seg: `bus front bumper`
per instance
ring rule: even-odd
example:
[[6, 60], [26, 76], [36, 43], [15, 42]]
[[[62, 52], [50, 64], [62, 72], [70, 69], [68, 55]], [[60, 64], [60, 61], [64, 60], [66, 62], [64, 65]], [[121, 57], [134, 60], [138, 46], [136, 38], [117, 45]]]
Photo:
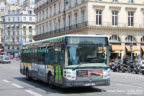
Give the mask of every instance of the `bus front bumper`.
[[65, 80], [64, 84], [63, 85], [65, 86], [62, 86], [66, 88], [69, 87], [80, 87], [93, 86], [109, 86], [110, 84], [110, 79], [100, 79], [102, 80], [88, 81], [78, 81], [74, 80], [76, 81]]

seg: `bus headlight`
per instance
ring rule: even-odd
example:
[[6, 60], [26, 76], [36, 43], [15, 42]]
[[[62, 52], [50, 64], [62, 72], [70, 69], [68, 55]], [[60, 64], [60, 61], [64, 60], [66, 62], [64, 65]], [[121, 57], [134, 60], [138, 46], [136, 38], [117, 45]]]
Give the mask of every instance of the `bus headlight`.
[[103, 78], [106, 79], [110, 78], [110, 69], [106, 69], [108, 70], [104, 70], [103, 73]]
[[69, 80], [76, 80], [76, 71], [73, 71], [69, 69], [65, 69], [63, 72], [63, 77]]

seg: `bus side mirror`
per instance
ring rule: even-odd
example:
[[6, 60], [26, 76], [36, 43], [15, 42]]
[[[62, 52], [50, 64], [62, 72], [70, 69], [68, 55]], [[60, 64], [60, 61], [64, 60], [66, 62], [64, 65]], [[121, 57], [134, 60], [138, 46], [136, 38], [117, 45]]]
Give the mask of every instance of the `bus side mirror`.
[[65, 44], [62, 44], [61, 47], [62, 50], [66, 49], [65, 48]]

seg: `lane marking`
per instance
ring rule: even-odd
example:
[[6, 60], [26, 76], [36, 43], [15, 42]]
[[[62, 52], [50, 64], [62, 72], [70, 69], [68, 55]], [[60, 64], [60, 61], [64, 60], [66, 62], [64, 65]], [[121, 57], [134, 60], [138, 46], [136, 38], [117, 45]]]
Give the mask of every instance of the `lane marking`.
[[126, 84], [116, 83], [116, 85], [121, 86], [134, 87], [135, 87], [139, 88], [144, 89], [143, 87], [134, 85], [130, 85]]
[[42, 96], [42, 95], [31, 90], [25, 90], [26, 92], [34, 96]]
[[5, 79], [1, 80], [6, 83], [10, 83], [11, 82]]
[[11, 85], [17, 88], [25, 88], [17, 84], [13, 83]]

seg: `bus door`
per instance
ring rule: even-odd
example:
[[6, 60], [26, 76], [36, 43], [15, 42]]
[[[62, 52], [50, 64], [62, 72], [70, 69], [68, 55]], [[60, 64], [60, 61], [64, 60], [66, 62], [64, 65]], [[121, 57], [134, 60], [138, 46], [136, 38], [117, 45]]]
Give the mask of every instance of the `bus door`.
[[33, 76], [36, 77], [37, 77], [37, 73], [38, 67], [36, 60], [37, 62], [37, 50], [34, 50], [33, 57]]
[[55, 51], [54, 54], [54, 63], [55, 75], [54, 74], [55, 78], [55, 83], [58, 83], [59, 81], [59, 71], [60, 67], [58, 63], [59, 63], [58, 59], [59, 55], [58, 57], [59, 53], [60, 52]]
[[55, 53], [54, 59], [55, 67], [55, 82], [61, 84], [62, 84], [62, 70], [63, 66], [61, 65], [63, 65], [64, 57], [64, 51], [62, 52], [63, 51], [58, 51], [56, 52]]

